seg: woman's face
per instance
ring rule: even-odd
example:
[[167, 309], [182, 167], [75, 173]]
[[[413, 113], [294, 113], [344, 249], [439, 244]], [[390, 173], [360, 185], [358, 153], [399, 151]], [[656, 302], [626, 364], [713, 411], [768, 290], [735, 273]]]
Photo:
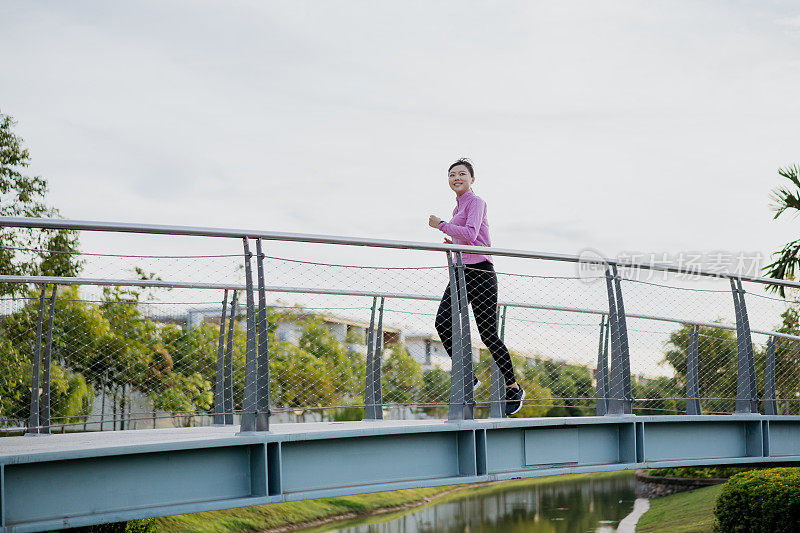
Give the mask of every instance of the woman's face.
[[448, 179], [450, 188], [459, 196], [463, 194], [469, 190], [475, 178], [470, 175], [468, 168], [464, 165], [456, 165], [449, 172]]

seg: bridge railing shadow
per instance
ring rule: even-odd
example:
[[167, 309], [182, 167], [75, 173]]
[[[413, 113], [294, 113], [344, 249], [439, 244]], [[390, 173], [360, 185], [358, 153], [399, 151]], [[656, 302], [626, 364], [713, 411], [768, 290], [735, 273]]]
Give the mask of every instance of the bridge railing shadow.
[[[492, 287], [477, 286], [467, 294], [466, 280], [477, 273], [468, 256], [472, 247], [237, 230], [75, 222], [60, 220], [3, 218], [4, 225], [43, 231], [55, 227], [79, 230], [88, 251], [70, 252], [81, 264], [80, 277], [0, 276], [0, 341], [2, 356], [0, 423], [5, 434], [136, 429], [241, 423], [243, 431], [267, 431], [270, 422], [334, 421], [367, 419], [504, 417], [505, 392], [496, 363], [468, 306]], [[519, 417], [648, 414], [722, 414], [731, 413], [800, 414], [800, 329], [797, 306], [791, 296], [800, 284], [664, 265], [514, 250], [481, 249], [492, 256], [498, 289], [496, 332], [510, 351], [516, 379], [527, 392]], [[452, 360], [434, 323], [442, 299], [451, 322]], [[778, 282], [788, 287], [790, 298], [780, 298], [766, 289]], [[16, 248], [12, 252], [46, 257], [62, 252]], [[481, 384], [473, 391], [473, 374]]]

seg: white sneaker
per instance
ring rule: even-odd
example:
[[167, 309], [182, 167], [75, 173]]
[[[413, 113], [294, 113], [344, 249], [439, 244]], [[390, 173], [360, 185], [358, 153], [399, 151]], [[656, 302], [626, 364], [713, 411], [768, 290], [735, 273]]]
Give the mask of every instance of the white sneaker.
[[481, 384], [481, 381], [476, 377], [474, 377], [473, 386], [473, 393], [477, 391]]
[[507, 416], [513, 415], [521, 409], [523, 401], [525, 397], [525, 391], [520, 385], [518, 389], [509, 387], [506, 390], [506, 399], [505, 412]]

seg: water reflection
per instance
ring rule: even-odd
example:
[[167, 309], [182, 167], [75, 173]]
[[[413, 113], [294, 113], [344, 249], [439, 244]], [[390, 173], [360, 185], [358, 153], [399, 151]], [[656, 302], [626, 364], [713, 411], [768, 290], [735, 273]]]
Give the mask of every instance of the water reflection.
[[437, 504], [432, 504], [406, 512], [380, 516], [365, 520], [330, 524], [325, 527], [312, 530], [318, 532], [364, 533], [501, 532], [538, 532], [549, 533], [598, 532], [607, 533], [614, 532], [619, 521], [631, 512], [636, 495], [634, 478], [630, 473], [594, 480], [590, 478], [567, 481], [558, 481], [524, 487], [507, 487], [497, 486], [489, 493], [471, 495]]

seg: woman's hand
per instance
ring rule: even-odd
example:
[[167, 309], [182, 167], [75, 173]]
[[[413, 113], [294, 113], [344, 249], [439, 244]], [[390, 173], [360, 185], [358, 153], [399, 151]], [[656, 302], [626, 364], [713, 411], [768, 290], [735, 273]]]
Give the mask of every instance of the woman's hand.
[[429, 225], [433, 228], [438, 228], [438, 227], [442, 220], [434, 215], [430, 215], [429, 220]]

